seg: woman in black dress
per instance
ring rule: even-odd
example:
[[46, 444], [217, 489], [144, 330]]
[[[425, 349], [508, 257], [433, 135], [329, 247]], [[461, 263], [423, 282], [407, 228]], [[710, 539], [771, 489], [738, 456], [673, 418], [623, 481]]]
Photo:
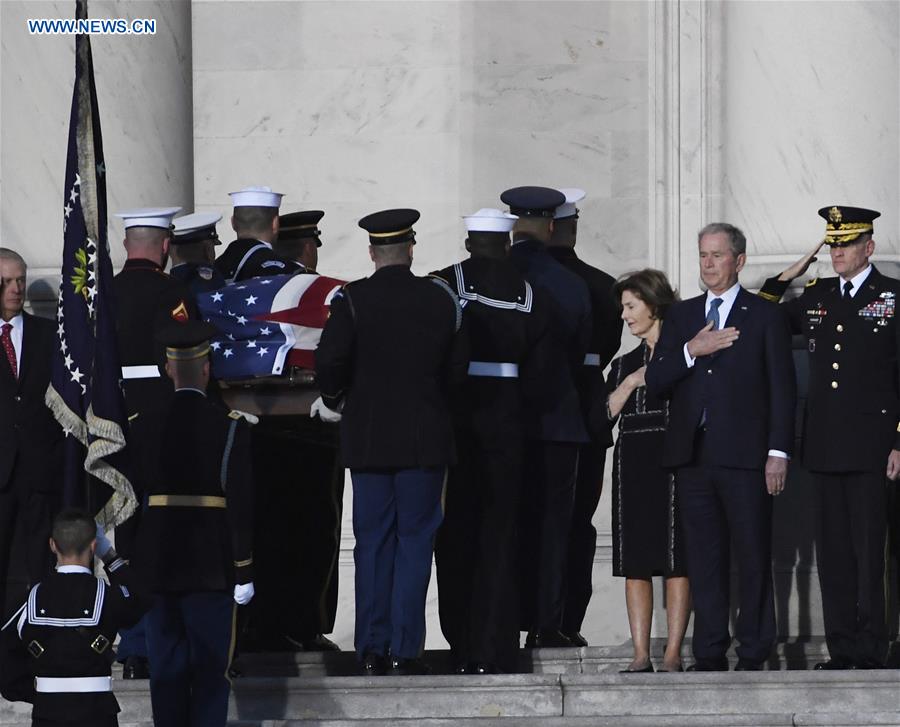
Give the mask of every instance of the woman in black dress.
[[653, 672], [649, 651], [653, 604], [652, 576], [665, 576], [668, 638], [661, 671], [682, 671], [681, 648], [690, 612], [690, 592], [684, 563], [673, 476], [661, 467], [660, 460], [668, 416], [668, 402], [648, 396], [644, 383], [644, 374], [659, 337], [665, 310], [678, 299], [663, 272], [648, 269], [624, 276], [615, 285], [614, 292], [622, 307], [622, 317], [631, 333], [642, 340], [637, 348], [613, 361], [608, 381], [607, 413], [611, 424], [618, 418], [619, 428], [613, 459], [613, 571], [615, 576], [625, 577], [626, 603], [635, 657], [625, 672]]

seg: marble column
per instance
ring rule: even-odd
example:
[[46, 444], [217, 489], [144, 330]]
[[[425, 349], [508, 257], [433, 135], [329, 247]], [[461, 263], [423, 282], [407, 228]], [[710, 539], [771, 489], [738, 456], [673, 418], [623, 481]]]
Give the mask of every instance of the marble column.
[[[193, 170], [191, 43], [190, 1], [184, 0], [90, 0], [90, 18], [153, 18], [158, 22], [155, 35], [93, 36], [92, 47], [108, 179], [109, 238], [114, 264], [118, 267], [124, 259], [123, 226], [111, 213], [126, 207], [180, 205], [190, 212], [193, 202]], [[62, 247], [63, 191], [68, 127], [74, 77], [74, 36], [29, 34], [25, 21], [30, 18], [72, 18], [76, 4], [70, 0], [53, 2], [6, 0], [0, 4], [0, 40], [2, 44], [0, 87], [0, 239], [5, 246], [19, 250], [29, 263], [29, 298], [32, 306], [56, 295]]]

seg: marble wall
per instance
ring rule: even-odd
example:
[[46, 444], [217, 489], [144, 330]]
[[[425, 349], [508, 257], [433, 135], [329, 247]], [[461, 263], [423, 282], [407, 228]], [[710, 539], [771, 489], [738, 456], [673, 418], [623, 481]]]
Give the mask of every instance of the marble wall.
[[[92, 48], [108, 178], [109, 238], [115, 265], [124, 261], [122, 224], [112, 213], [127, 207], [181, 205], [189, 208], [193, 203], [190, 3], [185, 0], [89, 0], [89, 15], [93, 18], [156, 18], [157, 34], [142, 36], [93, 36]], [[28, 18], [74, 18], [75, 1], [5, 0], [0, 4], [0, 41], [3, 47], [0, 68], [0, 242], [24, 253], [29, 265], [31, 303], [56, 294], [62, 247], [63, 181], [74, 75], [74, 36], [29, 34], [25, 23]]]

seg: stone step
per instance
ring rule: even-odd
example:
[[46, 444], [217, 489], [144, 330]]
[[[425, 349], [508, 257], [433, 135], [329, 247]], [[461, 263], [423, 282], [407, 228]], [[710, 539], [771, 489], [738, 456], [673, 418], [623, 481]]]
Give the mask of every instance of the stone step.
[[[616, 673], [631, 662], [632, 652], [630, 642], [619, 645], [556, 649], [520, 650], [519, 669], [521, 673], [566, 674]], [[245, 654], [238, 657], [236, 664], [246, 676], [349, 676], [359, 673], [355, 655], [351, 652], [299, 653], [286, 653]], [[827, 659], [827, 651], [822, 640], [779, 643], [766, 668], [770, 670], [789, 669], [810, 669], [815, 663]], [[424, 659], [435, 674], [449, 674], [451, 670], [450, 652], [445, 649], [425, 652]], [[657, 665], [661, 664], [665, 643], [664, 639], [655, 639], [651, 645], [651, 655]], [[689, 641], [684, 650], [686, 665], [691, 663]], [[737, 659], [732, 650], [730, 654], [732, 666]]]
[[[231, 727], [385, 727], [391, 725], [428, 727], [514, 725], [558, 727], [657, 725], [661, 727], [699, 726], [740, 727], [872, 725], [900, 727], [900, 670], [842, 672], [788, 671], [781, 672], [632, 674], [528, 674], [485, 676], [341, 677], [241, 678], [235, 684], [230, 709]], [[123, 727], [150, 727], [152, 720], [147, 682], [116, 682], [116, 692], [123, 710], [119, 720]], [[0, 726], [13, 727], [28, 725], [29, 705], [3, 703], [0, 707]]]

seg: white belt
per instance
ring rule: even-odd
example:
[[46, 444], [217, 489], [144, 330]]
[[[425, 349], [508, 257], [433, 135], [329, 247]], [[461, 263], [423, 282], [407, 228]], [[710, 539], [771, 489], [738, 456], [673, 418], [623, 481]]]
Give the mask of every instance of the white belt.
[[135, 379], [160, 378], [159, 366], [155, 365], [138, 365], [136, 366], [121, 366], [122, 379]]
[[587, 353], [584, 358], [583, 365], [588, 366], [594, 366], [599, 367], [601, 362], [599, 353]]
[[468, 368], [468, 374], [471, 376], [513, 378], [518, 378], [518, 364], [514, 363], [471, 361]]
[[35, 677], [35, 690], [40, 693], [107, 692], [112, 691], [111, 676], [95, 676], [93, 677]]

